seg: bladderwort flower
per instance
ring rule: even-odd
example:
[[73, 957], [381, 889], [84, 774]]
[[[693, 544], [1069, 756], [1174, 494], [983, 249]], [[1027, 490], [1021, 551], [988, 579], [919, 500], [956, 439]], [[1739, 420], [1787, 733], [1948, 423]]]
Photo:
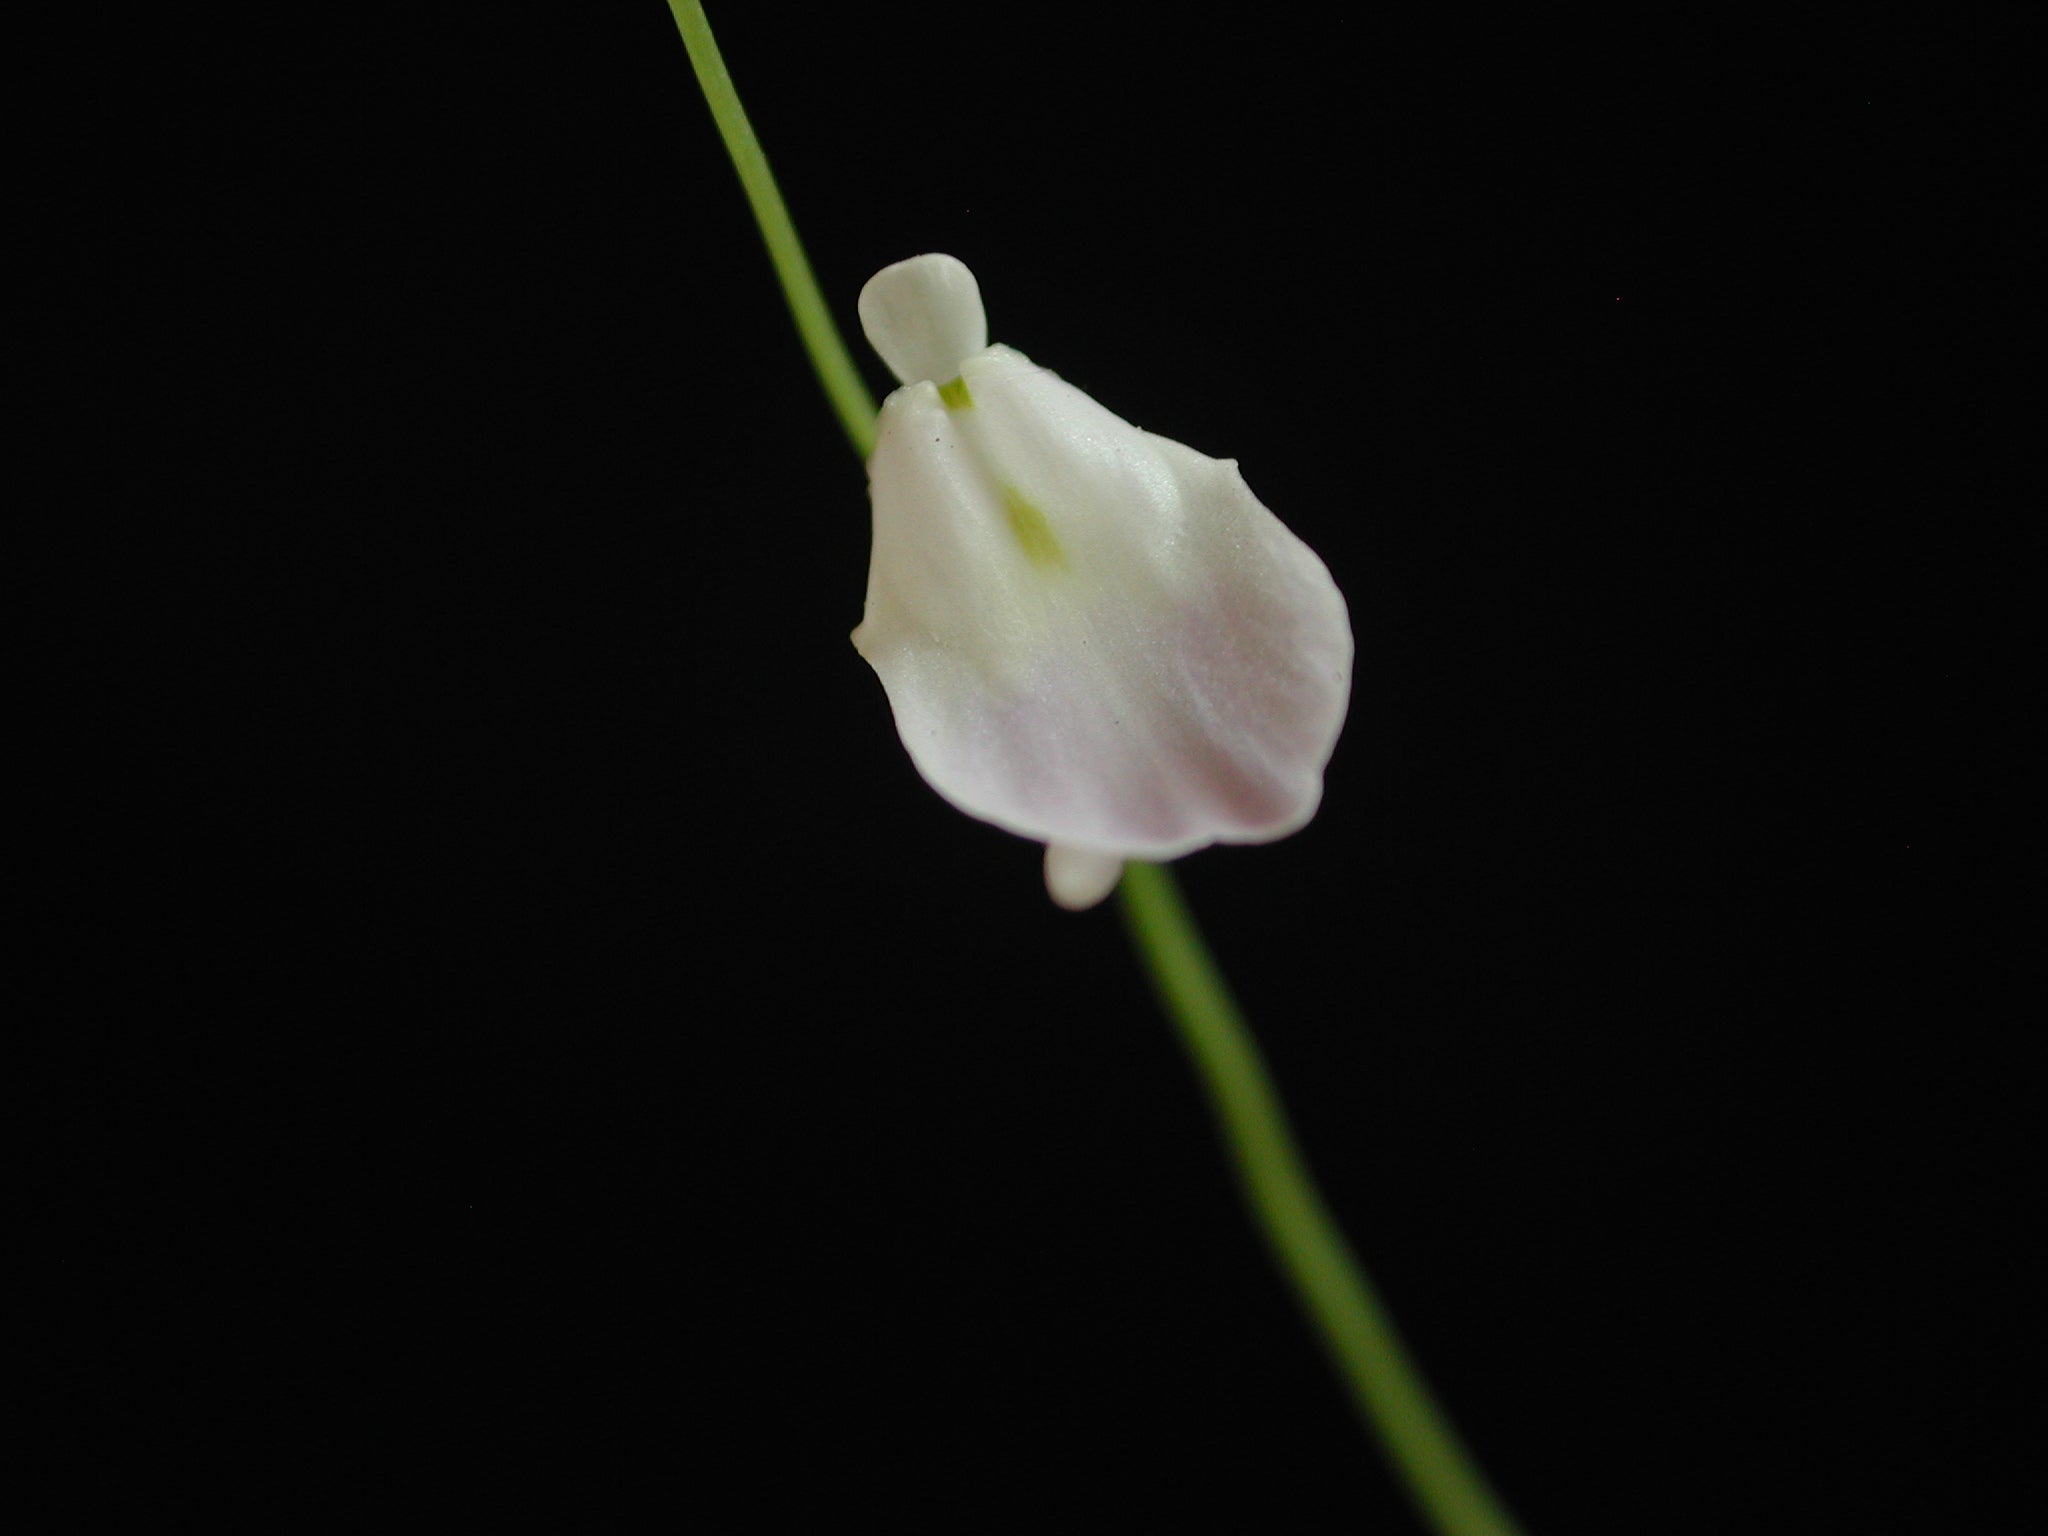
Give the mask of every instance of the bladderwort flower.
[[977, 280], [957, 258], [927, 253], [885, 268], [866, 284], [857, 306], [868, 340], [902, 383], [882, 405], [870, 470], [874, 541], [863, 619], [852, 640], [883, 681], [903, 743], [925, 781], [963, 812], [1045, 845], [1045, 882], [1054, 901], [1076, 911], [1097, 904], [1117, 885], [1125, 860], [1167, 861], [1214, 843], [1262, 843], [1293, 833], [1313, 816], [1348, 703], [1353, 644], [1346, 605], [1324, 563], [1250, 492], [1236, 466], [1137, 428], [1013, 349], [989, 344]]
[[[1346, 708], [1353, 646], [1345, 606], [1325, 567], [1250, 494], [1233, 465], [1138, 430], [1009, 349], [990, 346], [975, 280], [953, 258], [929, 254], [884, 270], [863, 291], [859, 310], [870, 338], [903, 383], [878, 416], [830, 315], [698, 0], [669, 0], [698, 81], [735, 165], [806, 350], [850, 444], [870, 462], [875, 529], [866, 614], [854, 640], [882, 678], [902, 736], [923, 776], [960, 809], [1045, 843], [1047, 888], [1066, 907], [1091, 906], [1117, 884], [1125, 859], [1165, 860], [1209, 843], [1276, 839], [1310, 819]], [[1365, 1428], [1439, 1536], [1518, 1536], [1518, 1527], [1441, 1409], [1310, 1176], [1258, 1047], [1167, 868], [1141, 862], [1119, 892], [1133, 942], [1206, 1090], [1254, 1221], [1344, 1381]]]

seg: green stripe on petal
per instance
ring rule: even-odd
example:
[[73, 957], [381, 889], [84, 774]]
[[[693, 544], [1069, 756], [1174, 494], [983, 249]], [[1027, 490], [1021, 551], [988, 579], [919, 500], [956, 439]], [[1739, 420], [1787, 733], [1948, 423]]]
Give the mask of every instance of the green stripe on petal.
[[1013, 536], [1031, 564], [1042, 571], [1067, 570], [1069, 563], [1043, 512], [1007, 485], [1001, 487], [1004, 507]]

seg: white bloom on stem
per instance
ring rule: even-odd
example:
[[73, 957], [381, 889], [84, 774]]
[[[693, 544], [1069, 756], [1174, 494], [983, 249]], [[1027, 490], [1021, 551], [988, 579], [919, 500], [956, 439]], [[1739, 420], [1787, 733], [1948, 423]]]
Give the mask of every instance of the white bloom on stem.
[[1216, 842], [1259, 843], [1288, 835], [1312, 818], [1347, 707], [1353, 646], [1346, 606], [1324, 564], [1252, 495], [1235, 466], [1134, 427], [1009, 347], [988, 345], [978, 284], [958, 259], [933, 253], [887, 267], [866, 284], [857, 307], [869, 340], [903, 384], [882, 405], [870, 471], [874, 539], [864, 618], [852, 640], [883, 681], [903, 743], [930, 786], [963, 812], [1046, 845], [1045, 879], [1055, 902], [1079, 910], [1107, 896], [1127, 859], [1168, 860]]

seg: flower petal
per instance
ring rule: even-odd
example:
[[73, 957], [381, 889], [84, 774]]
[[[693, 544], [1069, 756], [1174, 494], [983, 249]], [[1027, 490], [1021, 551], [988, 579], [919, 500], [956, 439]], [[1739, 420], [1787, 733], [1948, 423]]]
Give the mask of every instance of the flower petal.
[[1044, 874], [1048, 892], [1055, 903], [1070, 911], [1086, 910], [1100, 903], [1116, 886], [1122, 875], [1125, 861], [1118, 856], [1093, 852], [1054, 843], [1047, 845], [1044, 860]]
[[987, 347], [986, 319], [978, 285], [970, 270], [954, 256], [928, 253], [892, 265], [873, 276], [860, 293], [856, 308], [869, 342], [902, 383], [951, 381], [959, 374], [962, 361]]
[[1134, 427], [1018, 353], [997, 345], [968, 358], [945, 392], [929, 381], [905, 386], [885, 401], [870, 468], [875, 538], [865, 616], [853, 640], [884, 681], [903, 741], [923, 777], [959, 809], [1029, 838], [1107, 857], [1165, 859], [1214, 842], [1264, 842], [1295, 830], [1312, 816], [1348, 700], [1352, 642], [1346, 606], [1322, 562], [1252, 495], [1235, 467]]

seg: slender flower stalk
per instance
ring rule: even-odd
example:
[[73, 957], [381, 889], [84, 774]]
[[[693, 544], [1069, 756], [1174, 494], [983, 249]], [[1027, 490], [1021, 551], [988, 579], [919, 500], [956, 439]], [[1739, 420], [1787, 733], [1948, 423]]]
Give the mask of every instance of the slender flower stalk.
[[789, 214], [718, 49], [700, 0], [670, 0], [670, 6], [703, 93], [743, 186], [807, 354], [849, 441], [863, 462], [872, 453], [876, 436], [876, 407], [825, 303]]
[[[1162, 1003], [1200, 1075], [1250, 1208], [1280, 1270], [1292, 1286], [1346, 1384], [1364, 1424], [1379, 1443], [1422, 1514], [1441, 1536], [1517, 1536], [1518, 1528], [1493, 1493], [1410, 1358], [1372, 1283], [1341, 1235], [1309, 1174], [1259, 1050], [1166, 867], [1132, 860], [1125, 867], [1119, 892], [1128, 929]], [[697, 0], [669, 0], [699, 82], [744, 186], [808, 354], [850, 442], [865, 461], [876, 445], [876, 411], [820, 291]]]
[[1119, 892], [1125, 919], [1164, 1007], [1203, 1080], [1247, 1199], [1270, 1248], [1339, 1368], [1362, 1420], [1377, 1438], [1420, 1509], [1445, 1536], [1514, 1536], [1518, 1529], [1489, 1486], [1407, 1351], [1367, 1272], [1349, 1248], [1312, 1179], [1258, 1048], [1167, 867], [1135, 863], [1127, 867]]

